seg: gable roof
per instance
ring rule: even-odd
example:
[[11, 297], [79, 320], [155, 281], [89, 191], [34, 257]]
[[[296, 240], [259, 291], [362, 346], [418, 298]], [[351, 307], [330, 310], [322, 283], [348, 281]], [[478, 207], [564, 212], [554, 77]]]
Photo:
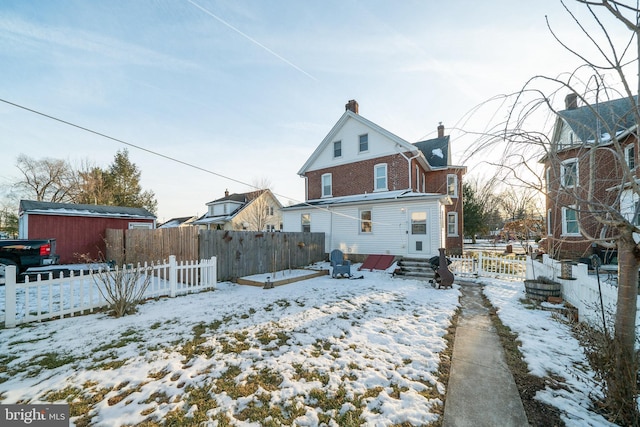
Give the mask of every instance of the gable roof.
[[244, 193], [234, 193], [219, 199], [217, 199], [207, 203], [209, 205], [217, 203], [230, 201], [240, 203], [247, 203], [257, 198], [264, 193], [268, 189], [261, 189], [263, 190], [258, 190], [250, 192]]
[[126, 207], [106, 205], [95, 205], [47, 202], [28, 200], [21, 200], [19, 207], [19, 214], [28, 213], [74, 216], [87, 216], [110, 217], [133, 218], [155, 219], [157, 217], [145, 208]]
[[450, 135], [417, 142], [413, 144], [422, 152], [425, 158], [430, 165], [435, 168], [447, 167], [449, 165], [450, 157]]
[[597, 139], [602, 143], [606, 143], [610, 141], [613, 136], [619, 136], [630, 130], [636, 123], [636, 118], [634, 112], [637, 96], [633, 96], [633, 101], [627, 97], [609, 101], [602, 102], [589, 106], [583, 106], [576, 108], [559, 111], [558, 114], [565, 122], [582, 142], [593, 142]]
[[404, 151], [408, 151], [416, 154], [421, 153], [414, 145], [394, 134], [367, 119], [360, 115], [347, 109], [344, 113], [317, 147], [298, 172], [298, 175], [303, 176], [307, 172], [309, 168], [327, 146], [333, 142], [335, 136], [349, 119], [355, 120], [390, 139], [401, 147]]
[[222, 224], [233, 219], [237, 215], [262, 195], [266, 193], [270, 194], [272, 199], [281, 210], [282, 205], [269, 189], [262, 189], [245, 193], [234, 193], [219, 199], [207, 203], [208, 206], [219, 203], [228, 202], [233, 202], [239, 205], [230, 213], [218, 215], [210, 216], [209, 211], [191, 223], [195, 225], [212, 224]]

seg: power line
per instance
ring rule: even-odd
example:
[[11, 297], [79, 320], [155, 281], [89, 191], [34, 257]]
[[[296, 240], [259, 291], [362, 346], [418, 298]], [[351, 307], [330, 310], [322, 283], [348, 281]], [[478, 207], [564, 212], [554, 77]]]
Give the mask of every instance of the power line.
[[[237, 179], [212, 171], [196, 165], [161, 153], [108, 135], [68, 121], [16, 103], [0, 98], [1, 102], [55, 121], [81, 130], [137, 149], [148, 153], [195, 169], [230, 181], [256, 189], [261, 189], [254, 185], [246, 183]], [[360, 221], [359, 218], [333, 211], [329, 209], [309, 204], [305, 201], [297, 200], [278, 193], [271, 192], [276, 196], [291, 200], [305, 204], [311, 208], [327, 212], [348, 218]]]

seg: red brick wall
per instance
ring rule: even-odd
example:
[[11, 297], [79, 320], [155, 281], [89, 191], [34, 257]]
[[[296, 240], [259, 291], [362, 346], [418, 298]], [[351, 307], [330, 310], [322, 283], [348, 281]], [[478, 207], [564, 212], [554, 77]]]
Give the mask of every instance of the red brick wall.
[[332, 196], [337, 197], [358, 194], [370, 193], [374, 192], [374, 166], [383, 163], [387, 163], [388, 183], [388, 189], [391, 191], [404, 189], [408, 189], [408, 181], [407, 160], [399, 154], [367, 160], [311, 171], [306, 173], [308, 189], [307, 200], [319, 199], [322, 195], [321, 182], [322, 175], [328, 173], [332, 173]]
[[[551, 162], [548, 158], [545, 164], [545, 168], [550, 168], [549, 190], [546, 199], [547, 210], [551, 209], [551, 232], [552, 236], [548, 236], [547, 252], [558, 259], [575, 259], [592, 255], [592, 241], [586, 237], [580, 236], [562, 236], [562, 207], [576, 205], [579, 211], [580, 224], [590, 236], [599, 237], [602, 226], [589, 210], [589, 206], [587, 202], [590, 171], [590, 150], [585, 148], [577, 148], [560, 152]], [[601, 146], [596, 150], [595, 165], [595, 183], [593, 197], [601, 206], [614, 207], [618, 209], [616, 198], [619, 192], [606, 190], [621, 184], [622, 176], [621, 162], [625, 159], [618, 159], [612, 150], [612, 146]], [[574, 189], [567, 189], [560, 187], [560, 162], [572, 158], [578, 158], [578, 187]], [[631, 139], [624, 144], [636, 141]], [[638, 162], [636, 149], [636, 164]]]

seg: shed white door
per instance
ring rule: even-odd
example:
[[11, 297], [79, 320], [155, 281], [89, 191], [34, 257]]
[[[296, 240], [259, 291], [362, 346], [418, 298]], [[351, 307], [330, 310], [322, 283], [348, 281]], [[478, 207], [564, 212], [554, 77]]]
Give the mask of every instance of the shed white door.
[[409, 219], [408, 250], [409, 255], [425, 256], [431, 253], [430, 240], [428, 237], [428, 216], [426, 210], [417, 209], [408, 211]]

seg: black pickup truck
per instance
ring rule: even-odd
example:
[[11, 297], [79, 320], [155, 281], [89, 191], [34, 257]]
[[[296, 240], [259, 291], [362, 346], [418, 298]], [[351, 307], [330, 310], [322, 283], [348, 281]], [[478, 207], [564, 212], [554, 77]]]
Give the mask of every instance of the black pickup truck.
[[39, 239], [37, 240], [0, 240], [0, 284], [4, 284], [5, 274], [5, 267], [12, 265], [16, 266], [16, 273], [18, 276], [26, 271], [29, 267], [37, 267], [58, 264], [59, 256], [55, 254], [56, 239]]

